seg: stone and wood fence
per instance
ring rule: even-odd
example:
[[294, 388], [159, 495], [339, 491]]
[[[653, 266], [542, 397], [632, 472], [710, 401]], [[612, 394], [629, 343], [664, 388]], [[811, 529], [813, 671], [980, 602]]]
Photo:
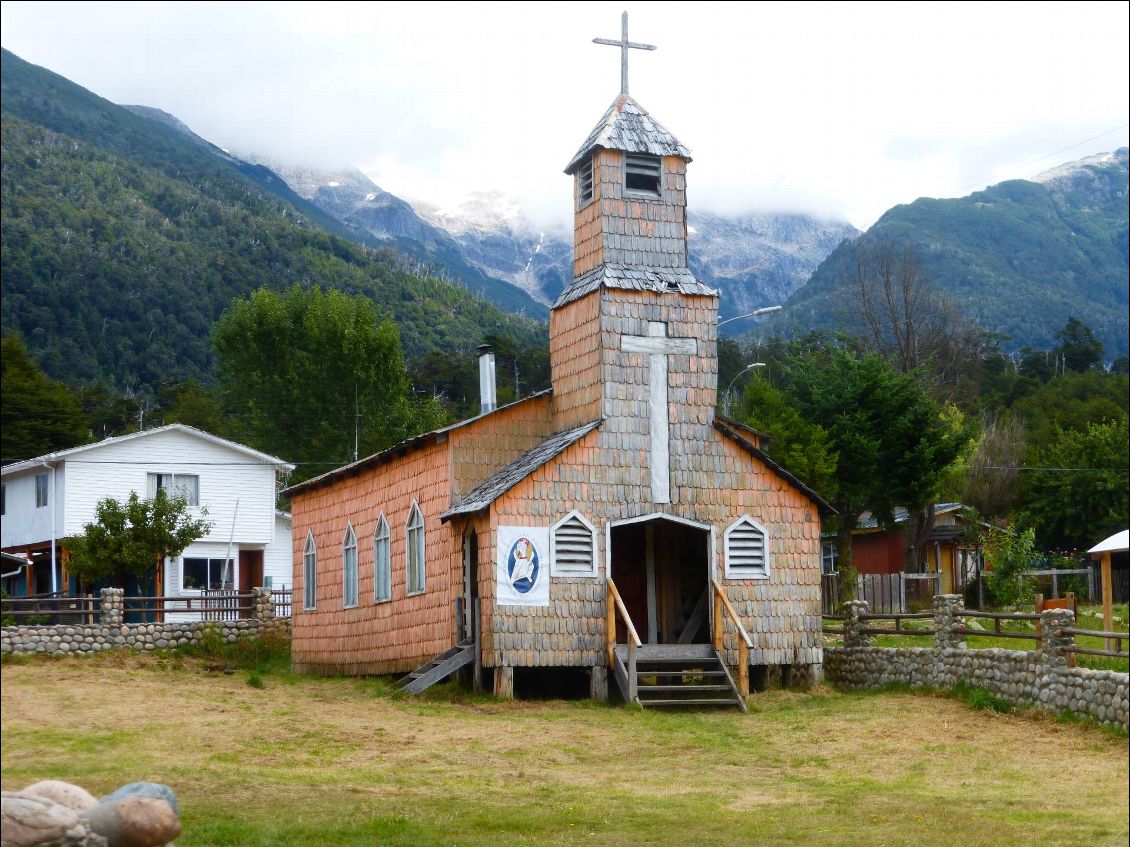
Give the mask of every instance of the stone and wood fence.
[[[215, 616], [219, 619], [173, 620], [168, 618], [184, 618], [183, 598], [125, 598], [124, 589], [103, 588], [99, 598], [80, 598], [91, 601], [81, 610], [61, 613], [57, 611], [50, 616], [64, 619], [45, 624], [20, 623], [20, 612], [4, 611], [16, 623], [0, 628], [0, 655], [91, 653], [118, 648], [141, 650], [169, 649], [199, 642], [206, 632], [216, 632], [225, 642], [233, 643], [240, 639], [273, 632], [289, 635], [290, 619], [276, 616], [276, 599], [270, 588], [255, 588], [238, 596], [243, 616]], [[145, 600], [147, 615], [161, 620], [141, 622], [126, 622], [127, 603], [138, 599]], [[19, 601], [5, 601], [6, 607]]]
[[[1128, 729], [1128, 673], [1075, 667], [1075, 656], [1080, 653], [1126, 658], [1127, 652], [1110, 643], [1104, 651], [1076, 645], [1076, 635], [1127, 637], [1125, 633], [1099, 633], [1074, 628], [1075, 616], [1070, 609], [1051, 609], [1031, 615], [1002, 615], [964, 610], [960, 595], [937, 595], [931, 612], [912, 615], [871, 615], [866, 601], [851, 601], [843, 605], [842, 628], [825, 626], [825, 632], [843, 635], [843, 647], [825, 647], [825, 676], [828, 682], [849, 689], [871, 689], [896, 684], [924, 687], [950, 688], [962, 683], [983, 689], [1012, 704], [1088, 716], [1104, 724]], [[1025, 651], [996, 648], [968, 649], [966, 637], [973, 634], [1033, 639], [1037, 649]], [[932, 647], [872, 647], [871, 635], [888, 635], [933, 637]], [[998, 625], [1001, 618], [1030, 620], [1036, 624], [1036, 633], [1003, 633]], [[973, 630], [966, 626], [967, 618], [996, 618], [996, 631]], [[932, 630], [903, 629], [902, 621], [911, 618], [932, 619]], [[877, 627], [875, 622], [894, 621], [894, 628]]]

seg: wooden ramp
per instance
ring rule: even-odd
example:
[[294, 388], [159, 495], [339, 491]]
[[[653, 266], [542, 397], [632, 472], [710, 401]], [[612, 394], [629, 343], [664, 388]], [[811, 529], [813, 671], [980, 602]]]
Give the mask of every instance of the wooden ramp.
[[420, 693], [449, 676], [461, 668], [473, 662], [476, 651], [476, 643], [474, 639], [465, 639], [397, 681], [394, 688], [413, 694]]
[[626, 703], [636, 703], [645, 708], [679, 708], [728, 707], [748, 711], [745, 701], [725, 664], [713, 646], [696, 644], [675, 645], [642, 645], [631, 651], [628, 645], [616, 645], [613, 673]]

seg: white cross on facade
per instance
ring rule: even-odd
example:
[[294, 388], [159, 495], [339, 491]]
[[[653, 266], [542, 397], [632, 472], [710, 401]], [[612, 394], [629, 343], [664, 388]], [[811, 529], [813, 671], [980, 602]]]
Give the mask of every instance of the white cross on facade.
[[666, 324], [662, 322], [649, 322], [646, 336], [621, 336], [621, 350], [625, 352], [649, 354], [649, 409], [651, 490], [653, 503], [670, 503], [670, 462], [668, 384], [668, 356], [678, 354], [697, 355], [697, 340], [693, 338], [681, 338], [667, 337]]
[[615, 40], [599, 38], [594, 38], [592, 43], [621, 47], [621, 94], [628, 94], [628, 49], [639, 49], [653, 51], [658, 48], [654, 45], [629, 42], [628, 37], [628, 14], [625, 10], [622, 15], [622, 35], [620, 40]]

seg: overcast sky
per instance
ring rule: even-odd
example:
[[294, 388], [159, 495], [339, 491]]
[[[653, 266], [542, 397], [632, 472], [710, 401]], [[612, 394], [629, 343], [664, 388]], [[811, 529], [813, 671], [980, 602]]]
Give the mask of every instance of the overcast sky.
[[852, 4], [686, 3], [448, 4], [444, 3], [254, 4], [3, 2], [2, 45], [118, 103], [141, 103], [170, 111], [207, 139], [236, 153], [327, 166], [358, 165], [386, 190], [449, 207], [473, 191], [498, 191], [515, 198], [541, 223], [567, 221], [572, 187], [560, 171], [619, 90], [619, 50], [590, 43], [594, 36], [617, 38], [623, 8], [631, 14], [631, 40], [658, 44], [657, 52], [631, 51], [631, 93], [693, 152], [689, 189], [691, 206], [725, 212], [796, 210], [838, 216], [864, 229], [890, 206], [924, 196], [959, 196], [1002, 179], [1027, 177], [1056, 164], [1128, 144], [1130, 3], [1090, 3]]

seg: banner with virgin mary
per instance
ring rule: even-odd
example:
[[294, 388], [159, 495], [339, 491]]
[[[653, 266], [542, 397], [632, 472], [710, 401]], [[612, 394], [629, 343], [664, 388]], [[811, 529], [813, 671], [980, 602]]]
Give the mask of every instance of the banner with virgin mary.
[[497, 530], [496, 601], [497, 605], [549, 606], [549, 529], [542, 527], [514, 527], [500, 526]]

